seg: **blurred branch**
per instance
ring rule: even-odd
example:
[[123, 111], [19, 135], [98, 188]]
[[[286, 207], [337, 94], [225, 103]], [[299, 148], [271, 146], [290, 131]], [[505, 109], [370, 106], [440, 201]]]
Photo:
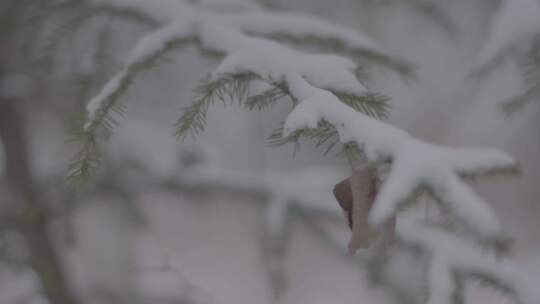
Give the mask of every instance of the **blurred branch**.
[[375, 287], [379, 287], [385, 289], [397, 303], [404, 304], [416, 304], [414, 295], [410, 292], [406, 290], [388, 276], [385, 270], [386, 260], [389, 258], [387, 253], [379, 251], [380, 248], [370, 251], [361, 252], [354, 256], [350, 254], [346, 244], [338, 241], [320, 225], [320, 221], [315, 220], [318, 219], [305, 210], [298, 209], [296, 212], [308, 229], [317, 235], [320, 241], [327, 247], [334, 251], [339, 257], [366, 272], [369, 283]]

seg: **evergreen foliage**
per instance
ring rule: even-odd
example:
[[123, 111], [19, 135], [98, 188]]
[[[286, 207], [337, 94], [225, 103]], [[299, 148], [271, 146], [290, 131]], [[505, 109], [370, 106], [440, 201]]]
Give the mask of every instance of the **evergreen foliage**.
[[537, 41], [524, 57], [521, 61], [520, 67], [521, 65], [522, 76], [525, 84], [525, 88], [524, 92], [505, 101], [502, 106], [505, 113], [511, 114], [520, 109], [531, 102], [540, 100], [540, 37], [538, 37]]
[[195, 90], [197, 96], [191, 106], [186, 108], [176, 124], [176, 135], [179, 140], [184, 140], [188, 134], [195, 135], [204, 130], [208, 108], [216, 102], [219, 101], [225, 104], [229, 101], [237, 101], [241, 104], [249, 94], [249, 87], [251, 82], [259, 77], [252, 73], [242, 73], [240, 74], [234, 74], [224, 75], [214, 80], [209, 76], [201, 81], [201, 83]]
[[[501, 1], [493, 1], [492, 8], [494, 13], [492, 17], [487, 40], [479, 57], [479, 63], [473, 70], [471, 74], [479, 79], [483, 79], [492, 74], [505, 62], [509, 59], [513, 59], [521, 71], [524, 87], [524, 91], [509, 98], [502, 103], [502, 110], [507, 114], [511, 114], [526, 105], [540, 98], [540, 21], [540, 3], [535, 0], [521, 0], [517, 1], [503, 0]], [[515, 20], [518, 13], [528, 15], [519, 20]]]
[[[522, 276], [510, 262], [499, 263], [491, 254], [506, 254], [507, 243], [491, 210], [463, 181], [463, 177], [503, 171], [516, 171], [515, 160], [500, 151], [475, 149], [455, 149], [424, 142], [399, 129], [382, 122], [388, 113], [388, 97], [370, 91], [359, 81], [350, 79], [350, 62], [341, 57], [316, 57], [322, 61], [334, 63], [340, 67], [333, 71], [350, 85], [364, 90], [362, 94], [347, 91], [338, 85], [325, 85], [324, 80], [305, 74], [324, 71], [323, 68], [306, 71], [299, 65], [289, 69], [290, 62], [281, 59], [314, 59], [310, 55], [282, 46], [285, 41], [294, 45], [316, 45], [330, 52], [346, 54], [361, 64], [366, 62], [390, 68], [402, 75], [410, 75], [413, 67], [410, 63], [376, 48], [351, 46], [341, 36], [307, 33], [301, 34], [279, 30], [262, 33], [239, 29], [227, 17], [186, 4], [186, 8], [216, 19], [202, 24], [189, 20], [188, 16], [180, 15], [157, 31], [155, 36], [145, 36], [135, 49], [138, 56], [131, 56], [126, 65], [89, 104], [87, 122], [77, 136], [82, 147], [70, 166], [70, 180], [83, 181], [89, 177], [103, 159], [102, 144], [107, 141], [124, 110], [121, 100], [138, 75], [154, 66], [166, 53], [188, 44], [196, 44], [201, 51], [224, 58], [216, 72], [203, 79], [195, 91], [195, 101], [183, 111], [176, 124], [176, 136], [180, 141], [204, 131], [209, 108], [216, 103], [226, 104], [236, 102], [249, 110], [265, 110], [283, 99], [289, 99], [294, 107], [283, 127], [276, 129], [269, 137], [270, 144], [277, 145], [293, 142], [297, 145], [301, 138], [313, 140], [317, 146], [327, 145], [326, 152], [340, 144], [352, 167], [358, 162], [374, 164], [387, 174], [370, 216], [370, 223], [377, 228], [404, 208], [417, 202], [418, 197], [425, 194], [438, 204], [445, 218], [444, 222], [406, 222], [397, 232], [398, 241], [394, 247], [381, 249], [372, 278], [387, 283], [380, 275], [392, 250], [413, 248], [429, 259], [426, 287], [429, 303], [463, 304], [465, 279], [479, 278], [515, 295], [518, 301], [530, 304], [530, 287], [521, 288]], [[249, 54], [253, 46], [281, 54], [271, 66], [261, 58], [235, 65], [242, 55]], [[263, 83], [267, 86], [259, 93], [250, 94], [253, 82]], [[438, 9], [420, 4], [421, 10], [438, 17]], [[455, 256], [447, 256], [446, 249], [454, 249]], [[149, 47], [147, 42], [157, 38], [161, 39]], [[467, 203], [471, 204], [469, 214], [463, 204]], [[483, 249], [490, 252], [484, 261]], [[448, 248], [447, 243], [456, 244], [455, 248]], [[184, 29], [195, 27], [194, 33]]]
[[403, 1], [389, 0], [364, 0], [380, 6], [389, 5], [402, 5], [410, 8], [418, 14], [422, 18], [441, 29], [452, 38], [456, 38], [459, 34], [459, 28], [452, 16], [447, 11], [443, 5], [444, 1], [432, 0], [407, 0]]

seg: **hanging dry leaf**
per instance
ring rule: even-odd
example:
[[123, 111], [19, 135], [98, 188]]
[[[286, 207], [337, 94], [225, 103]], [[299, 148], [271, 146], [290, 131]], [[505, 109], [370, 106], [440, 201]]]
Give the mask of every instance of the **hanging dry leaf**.
[[349, 226], [352, 230], [352, 202], [353, 200], [351, 187], [350, 182], [350, 177], [335, 185], [333, 191], [334, 195], [340, 206], [343, 210], [346, 217], [348, 221]]
[[[376, 172], [369, 168], [354, 170], [352, 176], [337, 184], [334, 188], [334, 194], [338, 202], [345, 213], [352, 232], [351, 238], [349, 244], [349, 250], [352, 255], [360, 248], [368, 248], [370, 245], [370, 235], [372, 235], [368, 222], [368, 216], [375, 199], [377, 192], [377, 187], [378, 181]], [[384, 228], [382, 234], [383, 241], [385, 246], [389, 245], [393, 239], [395, 225], [395, 221], [391, 220]]]

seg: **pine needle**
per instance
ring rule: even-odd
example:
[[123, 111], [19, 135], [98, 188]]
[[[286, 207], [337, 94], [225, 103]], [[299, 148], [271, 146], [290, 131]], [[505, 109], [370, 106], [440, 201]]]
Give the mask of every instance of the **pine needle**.
[[225, 106], [228, 102], [236, 100], [241, 103], [246, 99], [249, 94], [249, 88], [251, 81], [259, 78], [253, 73], [241, 73], [239, 74], [228, 74], [220, 76], [218, 79], [213, 79], [209, 76], [202, 80], [195, 90], [196, 97], [194, 102], [183, 110], [183, 113], [176, 123], [176, 130], [175, 135], [179, 141], [183, 141], [189, 135], [195, 136], [204, 130], [206, 123], [206, 118], [209, 107], [218, 101], [222, 102]]

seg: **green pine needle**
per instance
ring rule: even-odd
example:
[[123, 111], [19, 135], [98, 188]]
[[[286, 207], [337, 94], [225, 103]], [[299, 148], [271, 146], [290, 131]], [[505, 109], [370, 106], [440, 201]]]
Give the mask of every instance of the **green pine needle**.
[[[296, 153], [301, 138], [305, 138], [315, 143], [316, 147], [327, 145], [324, 154], [326, 155], [338, 145], [339, 141], [338, 134], [335, 128], [329, 123], [325, 121], [321, 121], [317, 128], [311, 129], [307, 128], [294, 132], [287, 137], [283, 137], [283, 126], [274, 129], [268, 138], [270, 146], [280, 146], [289, 143], [295, 143], [295, 148], [294, 153]], [[383, 95], [376, 93], [370, 93], [360, 96], [334, 91], [331, 92], [344, 103], [357, 111], [378, 119], [384, 119], [388, 116], [388, 112], [390, 107], [388, 103], [389, 98]], [[362, 159], [362, 151], [355, 143], [346, 143], [341, 146], [343, 150], [338, 154], [345, 156], [351, 163]]]
[[119, 85], [115, 91], [111, 92], [103, 101], [101, 107], [97, 110], [95, 118], [83, 131], [79, 131], [76, 135], [77, 140], [81, 145], [81, 149], [75, 156], [70, 166], [70, 170], [69, 179], [76, 182], [85, 180], [99, 165], [101, 157], [100, 141], [106, 141], [111, 137], [113, 129], [118, 125], [118, 119], [124, 115], [126, 108], [125, 103], [121, 101], [137, 76], [146, 71], [155, 67], [167, 53], [194, 41], [194, 38], [181, 38], [179, 39], [174, 39], [165, 44], [163, 48], [141, 60], [130, 65], [125, 68], [125, 72], [122, 77], [118, 79]]
[[287, 93], [281, 88], [277, 87], [273, 87], [260, 93], [249, 97], [244, 104], [250, 111], [255, 109], [259, 110], [263, 110], [271, 107], [278, 101], [283, 98], [287, 96]]
[[[334, 126], [324, 120], [319, 122], [318, 128], [307, 128], [293, 132], [290, 136], [283, 137], [283, 125], [277, 128], [275, 128], [267, 139], [270, 145], [276, 147], [291, 143], [294, 143], [294, 154], [298, 151], [301, 138], [302, 139], [306, 139], [314, 143], [317, 148], [326, 146], [324, 153], [326, 155], [333, 150], [339, 143], [339, 139], [338, 134]], [[351, 164], [359, 161], [364, 160], [362, 149], [355, 143], [351, 142], [342, 144], [340, 150], [337, 155], [345, 157]]]
[[386, 96], [378, 93], [366, 93], [365, 95], [359, 96], [351, 94], [333, 91], [331, 92], [338, 97], [341, 101], [351, 107], [355, 110], [362, 113], [380, 120], [385, 119], [388, 117], [390, 106], [387, 102], [391, 99]]
[[209, 106], [219, 101], [226, 105], [228, 101], [232, 101], [237, 100], [240, 104], [246, 99], [249, 94], [249, 88], [251, 81], [258, 79], [256, 75], [252, 73], [240, 73], [238, 74], [228, 74], [220, 76], [218, 79], [213, 79], [209, 76], [203, 79], [197, 88], [195, 89], [196, 95], [195, 101], [189, 106], [185, 108], [182, 115], [178, 120], [176, 124], [176, 130], [175, 135], [179, 141], [183, 141], [189, 135], [195, 136], [204, 130], [206, 123], [206, 118]]
[[526, 89], [523, 93], [515, 96], [505, 101], [502, 105], [502, 109], [507, 115], [511, 115], [518, 110], [531, 103], [540, 100], [540, 36], [535, 46], [529, 52], [529, 53], [521, 63], [522, 75], [525, 83]]
[[74, 138], [70, 141], [81, 144], [81, 147], [78, 153], [74, 156], [69, 165], [68, 170], [68, 175], [67, 179], [74, 184], [79, 185], [86, 183], [90, 178], [92, 174], [100, 165], [102, 158], [102, 151], [96, 136], [91, 132], [81, 132], [74, 134]]

